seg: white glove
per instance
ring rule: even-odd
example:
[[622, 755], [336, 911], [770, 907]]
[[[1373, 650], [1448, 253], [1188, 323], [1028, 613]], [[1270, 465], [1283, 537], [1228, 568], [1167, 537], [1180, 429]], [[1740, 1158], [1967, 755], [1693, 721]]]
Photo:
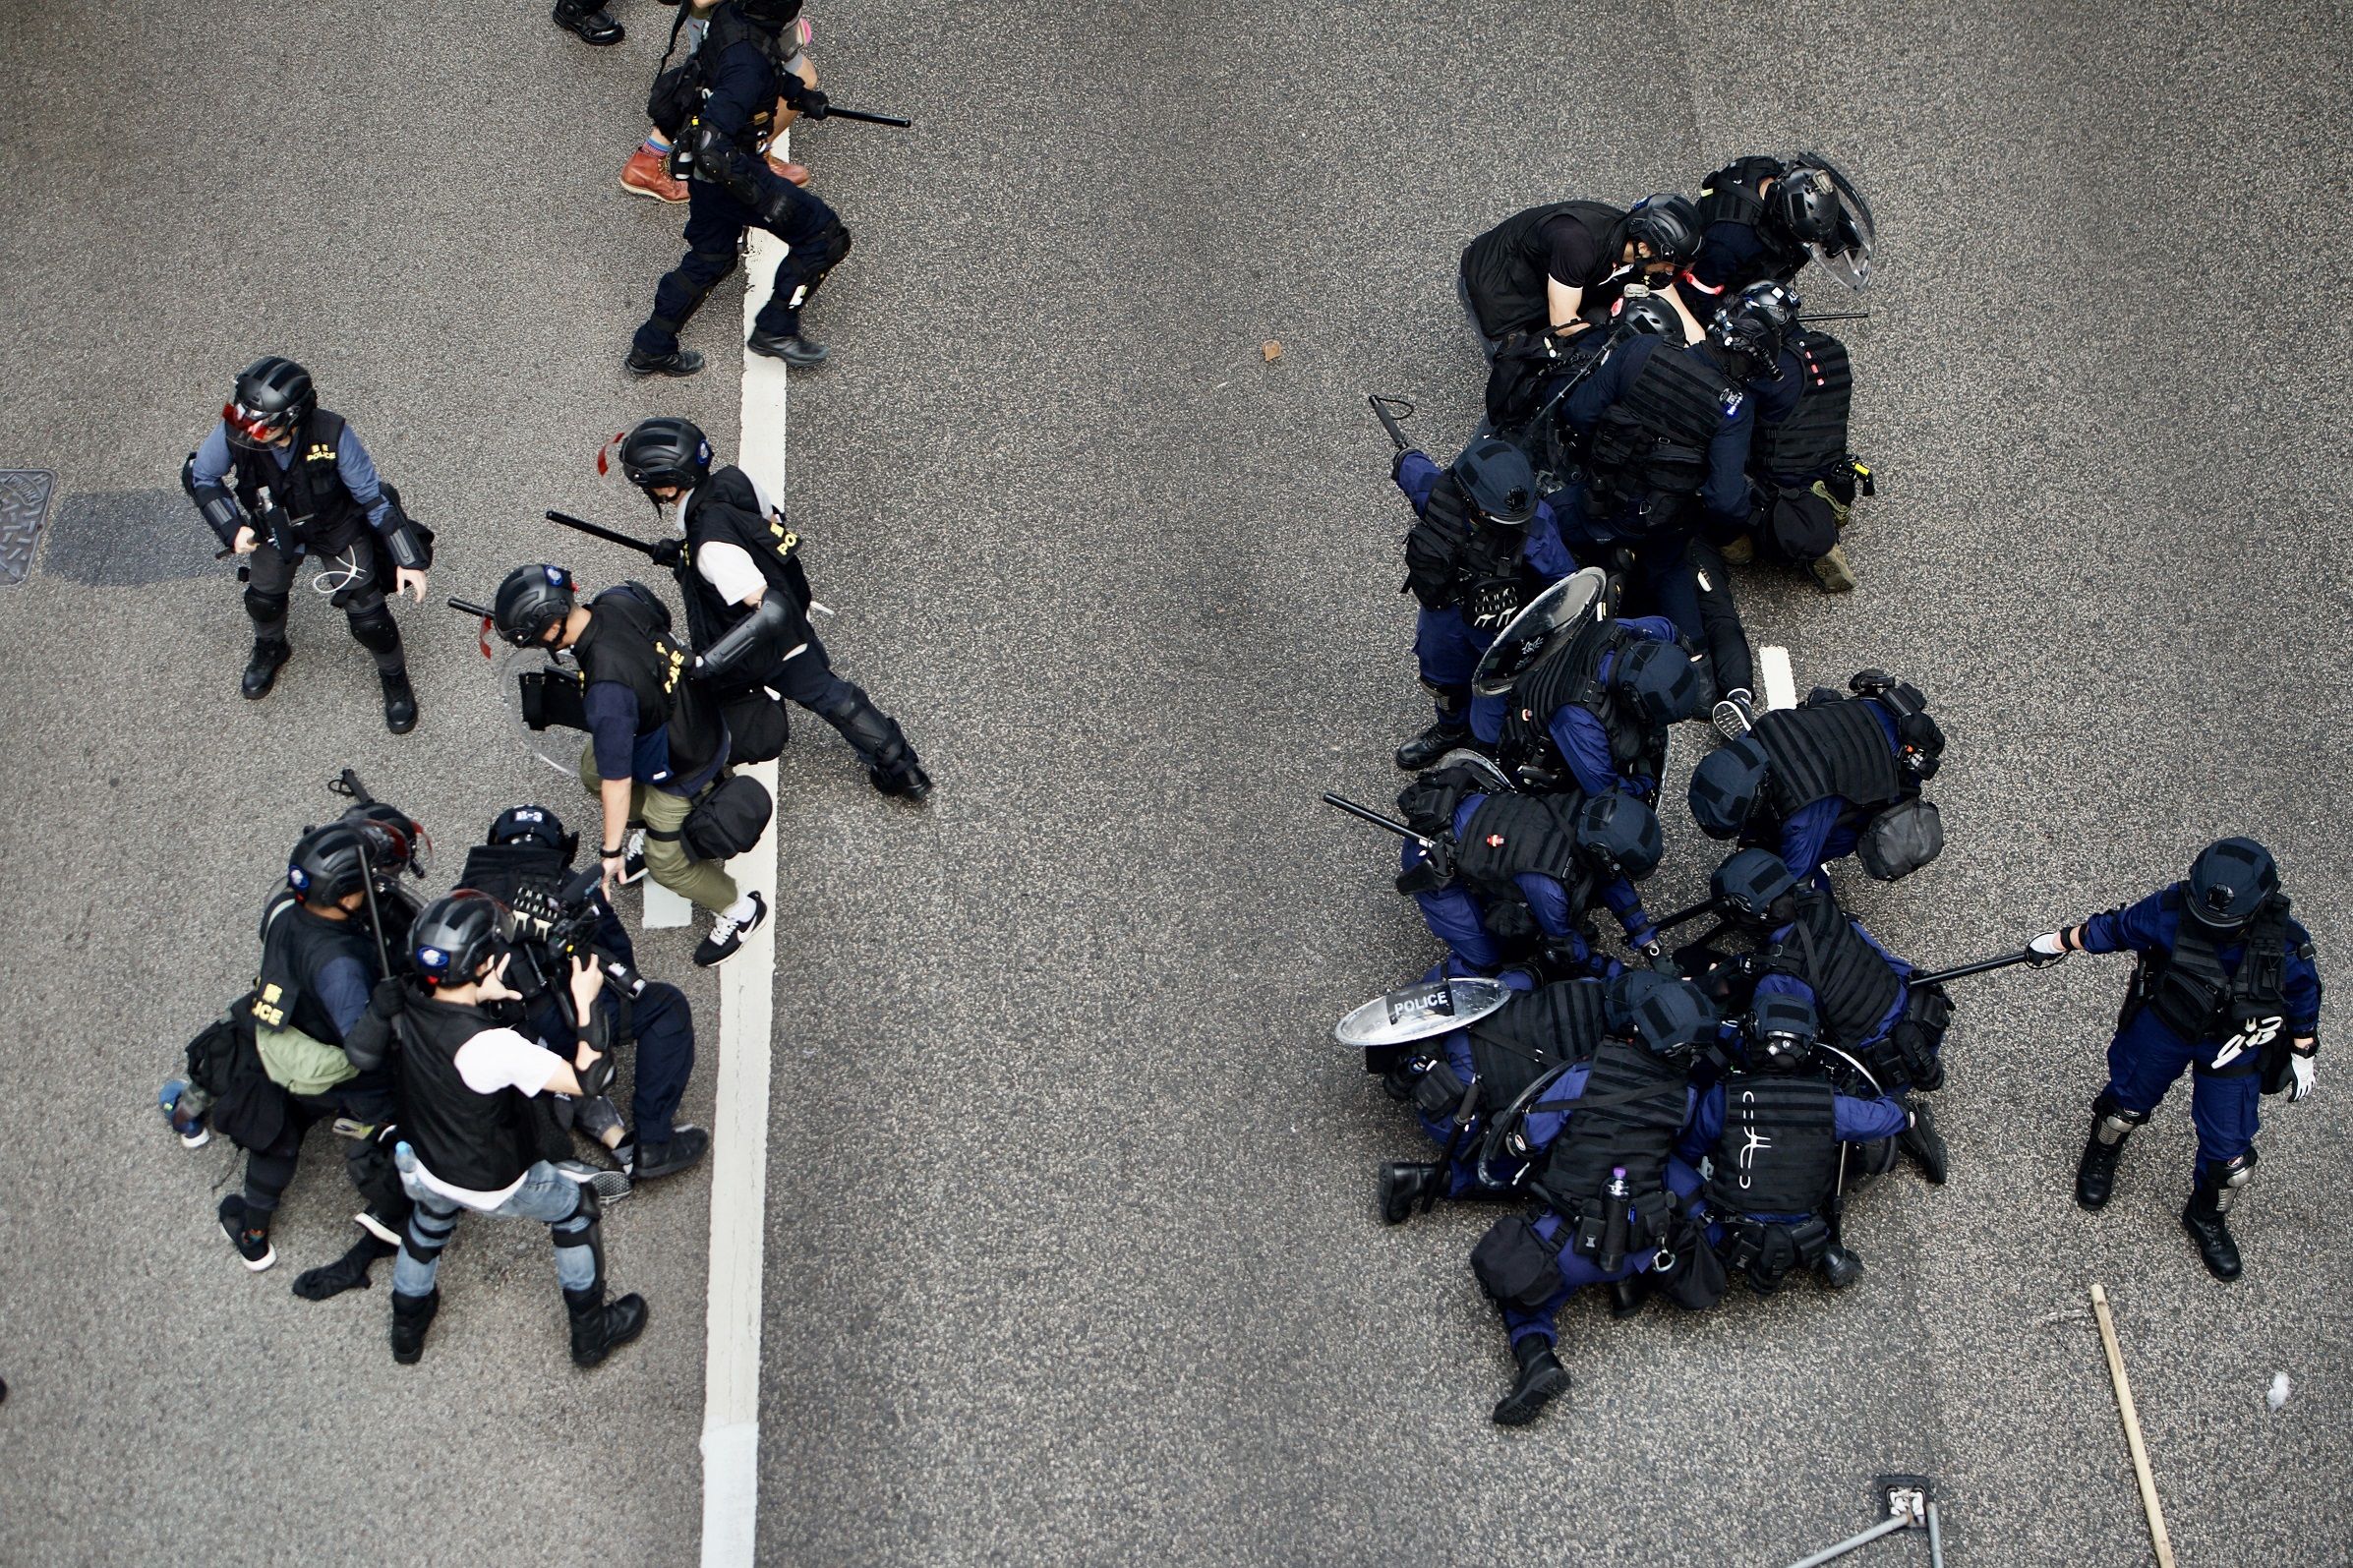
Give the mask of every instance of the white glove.
[[2289, 1091], [2290, 1102], [2302, 1101], [2314, 1092], [2317, 1070], [2316, 1056], [2291, 1052], [2290, 1063], [2293, 1078]]
[[2066, 947], [2064, 931], [2055, 931], [2034, 937], [2029, 944], [2029, 951], [2049, 958], [2066, 958], [2071, 951]]

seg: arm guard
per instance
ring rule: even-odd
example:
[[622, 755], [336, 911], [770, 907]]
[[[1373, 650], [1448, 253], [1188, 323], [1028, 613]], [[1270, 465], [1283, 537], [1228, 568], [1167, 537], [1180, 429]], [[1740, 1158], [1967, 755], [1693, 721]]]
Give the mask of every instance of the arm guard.
[[261, 530], [251, 520], [233, 494], [219, 484], [200, 486], [194, 478], [195, 456], [192, 452], [184, 464], [180, 475], [182, 486], [224, 550], [233, 547], [238, 530], [243, 527], [255, 527], [258, 534]]
[[382, 488], [382, 495], [388, 504], [382, 524], [378, 529], [379, 536], [395, 566], [403, 570], [423, 572], [432, 566], [434, 534], [408, 516], [396, 491], [388, 484]]
[[772, 656], [781, 645], [783, 636], [800, 616], [788, 594], [770, 587], [757, 609], [715, 642], [695, 662], [694, 672], [697, 678], [710, 679], [751, 674], [762, 655]]

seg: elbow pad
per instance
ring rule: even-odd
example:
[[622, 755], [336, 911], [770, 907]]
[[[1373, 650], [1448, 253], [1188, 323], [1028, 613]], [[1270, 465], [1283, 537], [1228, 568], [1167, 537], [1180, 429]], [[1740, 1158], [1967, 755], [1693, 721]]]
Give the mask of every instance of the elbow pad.
[[183, 488], [224, 549], [232, 548], [239, 528], [255, 526], [234, 495], [219, 484], [199, 485], [194, 476], [195, 455], [191, 453], [184, 463], [180, 478]]
[[788, 594], [771, 586], [755, 610], [715, 642], [695, 661], [695, 676], [707, 680], [754, 670], [758, 659], [782, 645], [782, 637], [800, 616]]

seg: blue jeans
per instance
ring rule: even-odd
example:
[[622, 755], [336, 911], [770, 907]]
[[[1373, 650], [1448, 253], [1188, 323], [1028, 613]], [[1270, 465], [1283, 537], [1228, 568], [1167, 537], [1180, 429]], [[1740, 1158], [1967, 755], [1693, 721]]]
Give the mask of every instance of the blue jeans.
[[[542, 1221], [551, 1227], [559, 1283], [565, 1291], [585, 1291], [595, 1284], [599, 1268], [590, 1236], [596, 1222], [581, 1187], [546, 1161], [531, 1165], [520, 1186], [496, 1209], [487, 1211], [491, 1216]], [[403, 1173], [403, 1188], [414, 1202], [404, 1241], [396, 1256], [392, 1289], [401, 1296], [422, 1297], [434, 1290], [441, 1255], [464, 1206], [425, 1185], [412, 1174]]]

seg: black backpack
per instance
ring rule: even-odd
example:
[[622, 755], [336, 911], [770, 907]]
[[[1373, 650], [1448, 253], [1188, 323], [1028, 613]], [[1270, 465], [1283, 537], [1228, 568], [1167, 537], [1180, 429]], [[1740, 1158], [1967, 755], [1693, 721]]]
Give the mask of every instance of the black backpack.
[[700, 103], [702, 86], [699, 49], [674, 67], [670, 63], [691, 8], [682, 2], [678, 7], [667, 49], [659, 64], [647, 102], [647, 117], [665, 138], [676, 139]]

